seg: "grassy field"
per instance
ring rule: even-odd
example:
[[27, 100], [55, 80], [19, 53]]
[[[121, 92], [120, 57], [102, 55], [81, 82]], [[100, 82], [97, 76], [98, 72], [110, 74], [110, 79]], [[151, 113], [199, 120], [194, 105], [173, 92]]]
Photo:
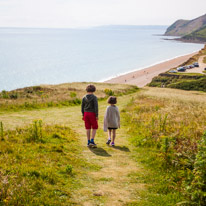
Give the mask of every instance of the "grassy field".
[[[45, 107], [34, 109], [22, 108], [17, 111], [10, 109], [3, 109], [0, 113], [0, 133], [0, 205], [102, 205], [151, 206], [184, 205], [204, 205], [205, 201], [204, 197], [205, 191], [204, 187], [206, 166], [205, 158], [204, 132], [206, 128], [206, 94], [201, 92], [185, 91], [163, 88], [145, 88], [140, 90], [126, 85], [97, 84], [97, 95], [101, 100], [99, 104], [99, 129], [97, 133], [96, 142], [99, 148], [89, 149], [86, 145], [86, 139], [84, 125], [81, 119], [80, 105], [73, 105]], [[111, 93], [118, 93], [118, 104], [121, 114], [121, 127], [117, 132], [116, 148], [108, 147], [105, 143], [107, 139], [107, 134], [103, 132], [103, 117], [107, 105], [106, 98]], [[69, 86], [75, 89], [76, 95], [79, 99], [84, 93], [86, 83]]]

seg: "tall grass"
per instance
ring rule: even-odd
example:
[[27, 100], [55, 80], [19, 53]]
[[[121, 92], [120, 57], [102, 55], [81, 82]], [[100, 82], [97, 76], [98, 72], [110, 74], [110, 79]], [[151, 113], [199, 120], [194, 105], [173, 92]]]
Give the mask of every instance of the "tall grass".
[[[157, 98], [160, 94], [150, 96], [143, 94], [145, 95], [140, 95], [135, 99], [133, 99], [129, 105], [125, 114], [125, 121], [129, 122], [129, 127], [128, 132], [131, 141], [137, 148], [145, 148], [146, 153], [143, 162], [145, 162], [149, 165], [149, 169], [154, 176], [152, 177], [158, 181], [154, 184], [158, 185], [153, 188], [154, 193], [158, 193], [162, 197], [166, 195], [168, 197], [172, 195], [176, 198], [175, 202], [183, 204], [206, 205], [205, 191], [205, 184], [206, 178], [205, 174], [206, 168], [204, 159], [206, 155], [205, 137], [204, 133], [205, 129], [206, 116], [205, 109], [206, 104], [196, 101], [186, 101], [181, 98], [172, 99], [170, 96], [166, 98], [165, 97]], [[165, 205], [171, 205], [171, 202], [175, 200], [171, 198]], [[154, 203], [156, 201], [154, 197], [153, 199]], [[158, 188], [155, 192], [155, 188]]]
[[3, 122], [0, 122], [0, 135], [2, 141], [4, 138], [4, 133]]
[[80, 181], [80, 177], [85, 174], [87, 169], [95, 166], [90, 164], [82, 157], [77, 136], [70, 128], [56, 125], [50, 126], [43, 124], [41, 120], [32, 122], [32, 124], [24, 128], [17, 128], [13, 130], [4, 131], [4, 139], [6, 140], [0, 142], [0, 205], [72, 205], [76, 203], [72, 200], [72, 193], [82, 186]]

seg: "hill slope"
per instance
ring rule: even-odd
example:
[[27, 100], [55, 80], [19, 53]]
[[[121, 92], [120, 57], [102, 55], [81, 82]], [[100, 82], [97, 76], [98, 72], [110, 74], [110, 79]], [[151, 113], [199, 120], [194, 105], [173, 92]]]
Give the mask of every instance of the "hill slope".
[[197, 30], [189, 34], [182, 37], [181, 39], [184, 40], [188, 41], [189, 39], [189, 41], [200, 42], [206, 42], [206, 25]]
[[168, 28], [165, 33], [166, 36], [182, 36], [190, 34], [190, 33], [195, 31], [201, 28], [206, 25], [206, 14], [204, 15], [199, 17], [192, 20], [179, 20], [177, 21], [169, 27]]

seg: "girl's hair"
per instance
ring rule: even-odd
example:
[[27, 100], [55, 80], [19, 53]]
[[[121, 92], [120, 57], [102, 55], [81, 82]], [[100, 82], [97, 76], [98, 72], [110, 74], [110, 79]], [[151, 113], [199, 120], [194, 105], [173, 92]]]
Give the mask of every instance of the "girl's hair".
[[109, 97], [107, 102], [110, 104], [116, 104], [117, 102], [117, 98], [115, 96], [111, 96]]
[[96, 91], [96, 87], [94, 85], [90, 84], [86, 87], [86, 91], [89, 92], [95, 92]]

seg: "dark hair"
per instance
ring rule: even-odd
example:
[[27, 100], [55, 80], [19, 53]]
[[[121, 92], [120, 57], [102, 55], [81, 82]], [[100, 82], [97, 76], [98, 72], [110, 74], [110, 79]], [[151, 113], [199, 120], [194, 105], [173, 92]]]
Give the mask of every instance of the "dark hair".
[[86, 91], [89, 92], [95, 92], [96, 91], [96, 87], [94, 85], [90, 84], [86, 87]]
[[110, 104], [116, 104], [117, 102], [117, 98], [115, 96], [111, 96], [109, 97], [107, 102]]

